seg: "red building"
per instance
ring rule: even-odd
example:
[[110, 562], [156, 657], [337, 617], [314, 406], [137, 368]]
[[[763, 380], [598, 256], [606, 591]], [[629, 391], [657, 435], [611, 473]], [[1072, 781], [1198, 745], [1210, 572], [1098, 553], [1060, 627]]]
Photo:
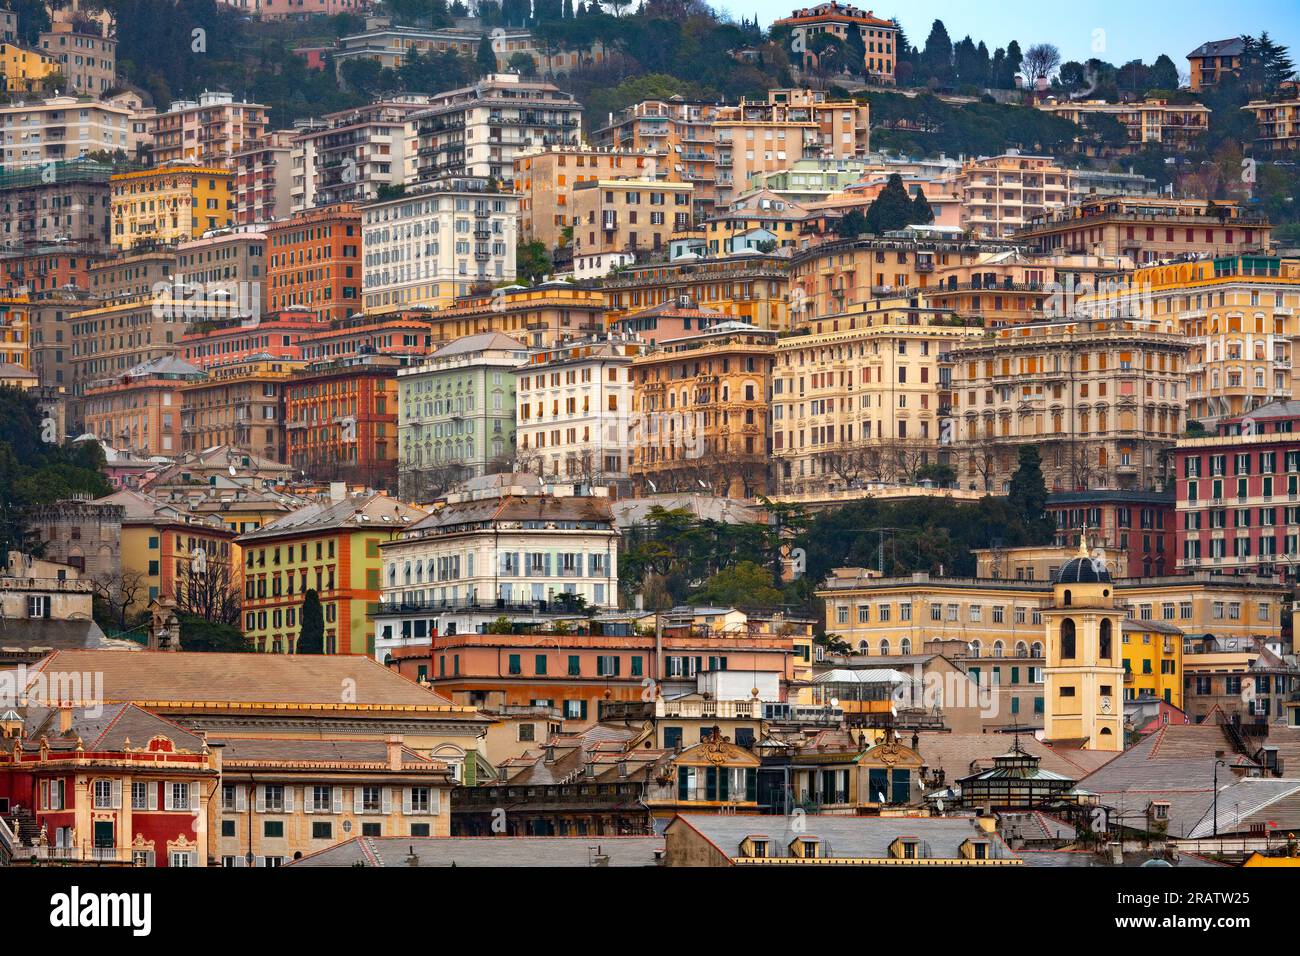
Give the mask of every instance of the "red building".
[[89, 267], [103, 259], [102, 254], [89, 252], [72, 245], [48, 247], [12, 255], [0, 256], [0, 288], [11, 289], [25, 287], [30, 294], [61, 289], [70, 285], [83, 289], [89, 288]]
[[1295, 561], [1300, 552], [1300, 401], [1281, 401], [1262, 406], [1242, 415], [1219, 420], [1216, 435], [1180, 440], [1174, 452], [1176, 472], [1178, 571], [1205, 569], [1224, 573], [1272, 575], [1278, 572], [1291, 581], [1295, 576]]
[[296, 360], [302, 358], [302, 339], [328, 328], [328, 324], [314, 317], [313, 313], [303, 308], [293, 307], [263, 317], [258, 321], [234, 320], [209, 325], [204, 331], [188, 332], [179, 339], [180, 354], [188, 363], [205, 370], [217, 366], [242, 362], [257, 356], [268, 356], [273, 359]]
[[1175, 499], [1173, 491], [1163, 492], [1128, 490], [1100, 490], [1096, 491], [1054, 493], [1048, 496], [1047, 511], [1056, 523], [1055, 545], [1077, 547], [1081, 530], [1087, 527], [1088, 547], [1123, 552], [1128, 556], [1125, 577], [1161, 576], [1174, 571], [1176, 554]]
[[[206, 866], [208, 806], [220, 772], [215, 754], [209, 750], [203, 737], [131, 703], [97, 706], [26, 706], [0, 719], [0, 855], [5, 863], [18, 862], [161, 866]], [[93, 674], [58, 675], [36, 670], [26, 691], [57, 702], [66, 699], [71, 680], [93, 681]], [[78, 700], [93, 699], [93, 688], [82, 688]]]
[[268, 262], [267, 266], [268, 306], [273, 311], [301, 304], [321, 319], [342, 319], [359, 310], [362, 279], [361, 256], [361, 214], [354, 204], [338, 204], [301, 212], [267, 227]]

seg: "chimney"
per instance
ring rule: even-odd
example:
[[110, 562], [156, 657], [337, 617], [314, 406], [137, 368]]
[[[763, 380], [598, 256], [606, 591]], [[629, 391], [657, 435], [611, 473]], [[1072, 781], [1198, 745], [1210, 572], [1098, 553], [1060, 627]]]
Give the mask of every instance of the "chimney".
[[402, 766], [402, 737], [398, 735], [387, 735], [386, 740], [387, 760], [389, 769], [395, 771], [400, 771]]
[[73, 715], [73, 708], [71, 704], [65, 702], [59, 704], [59, 734], [65, 734], [72, 729]]
[[1108, 844], [1111, 865], [1118, 866], [1122, 866], [1124, 859], [1122, 843], [1117, 841]]
[[331, 502], [339, 502], [345, 500], [347, 496], [347, 486], [345, 482], [337, 481], [332, 481], [329, 485], [329, 498]]
[[603, 849], [600, 845], [596, 845], [594, 854], [591, 857], [591, 861], [590, 865], [593, 867], [609, 867], [609, 856], [603, 853]]
[[405, 860], [405, 864], [410, 867], [419, 867], [419, 858], [417, 854], [415, 854], [413, 845], [408, 847], [408, 854]]

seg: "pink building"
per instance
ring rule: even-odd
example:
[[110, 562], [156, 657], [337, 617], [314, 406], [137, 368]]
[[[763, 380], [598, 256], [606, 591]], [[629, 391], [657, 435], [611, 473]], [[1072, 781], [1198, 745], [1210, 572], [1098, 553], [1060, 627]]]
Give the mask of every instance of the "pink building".
[[273, 359], [299, 360], [302, 356], [301, 338], [328, 328], [328, 323], [315, 319], [312, 313], [290, 309], [263, 316], [260, 320], [251, 322], [236, 320], [220, 323], [200, 332], [190, 332], [181, 337], [178, 343], [181, 354], [187, 362], [203, 370], [216, 366], [245, 361], [255, 356], [268, 356]]

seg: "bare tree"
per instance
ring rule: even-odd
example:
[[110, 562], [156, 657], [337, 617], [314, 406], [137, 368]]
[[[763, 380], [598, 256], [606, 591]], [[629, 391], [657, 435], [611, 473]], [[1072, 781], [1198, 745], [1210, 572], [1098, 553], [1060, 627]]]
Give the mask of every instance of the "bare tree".
[[1061, 64], [1060, 50], [1052, 44], [1044, 43], [1031, 46], [1024, 54], [1021, 66], [1032, 86], [1040, 79], [1048, 80]]
[[410, 500], [427, 501], [441, 496], [469, 477], [470, 468], [458, 462], [440, 462], [425, 468], [409, 471], [404, 477], [402, 496]]
[[209, 622], [239, 626], [242, 607], [242, 595], [239, 591], [229, 559], [210, 558], [202, 568], [196, 567], [193, 562], [183, 563], [176, 585], [175, 601], [178, 613], [199, 617]]
[[90, 578], [94, 599], [103, 608], [103, 618], [121, 629], [126, 631], [131, 609], [148, 594], [148, 580], [142, 572], [123, 569], [115, 572], [103, 572]]

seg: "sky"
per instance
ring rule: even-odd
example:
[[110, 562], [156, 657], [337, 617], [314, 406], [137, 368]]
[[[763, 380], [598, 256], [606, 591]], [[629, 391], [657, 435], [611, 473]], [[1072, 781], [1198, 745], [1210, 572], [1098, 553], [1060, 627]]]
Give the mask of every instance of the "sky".
[[[1016, 38], [1023, 50], [1034, 43], [1049, 42], [1059, 47], [1063, 61], [1084, 61], [1094, 56], [1117, 65], [1140, 58], [1150, 65], [1160, 53], [1168, 53], [1182, 73], [1187, 71], [1186, 54], [1205, 41], [1268, 31], [1273, 39], [1290, 47], [1293, 59], [1300, 63], [1300, 3], [1295, 0], [1247, 0], [1241, 3], [1182, 0], [1178, 3], [1141, 0], [937, 0], [922, 3], [893, 0], [853, 0], [856, 5], [886, 19], [898, 18], [911, 44], [922, 47], [935, 18], [943, 21], [954, 44], [968, 34], [975, 43], [984, 40], [990, 52]], [[713, 0], [711, 5], [722, 8], [736, 18], [757, 16], [764, 27], [800, 6], [813, 6], [818, 0], [747, 0]]]

